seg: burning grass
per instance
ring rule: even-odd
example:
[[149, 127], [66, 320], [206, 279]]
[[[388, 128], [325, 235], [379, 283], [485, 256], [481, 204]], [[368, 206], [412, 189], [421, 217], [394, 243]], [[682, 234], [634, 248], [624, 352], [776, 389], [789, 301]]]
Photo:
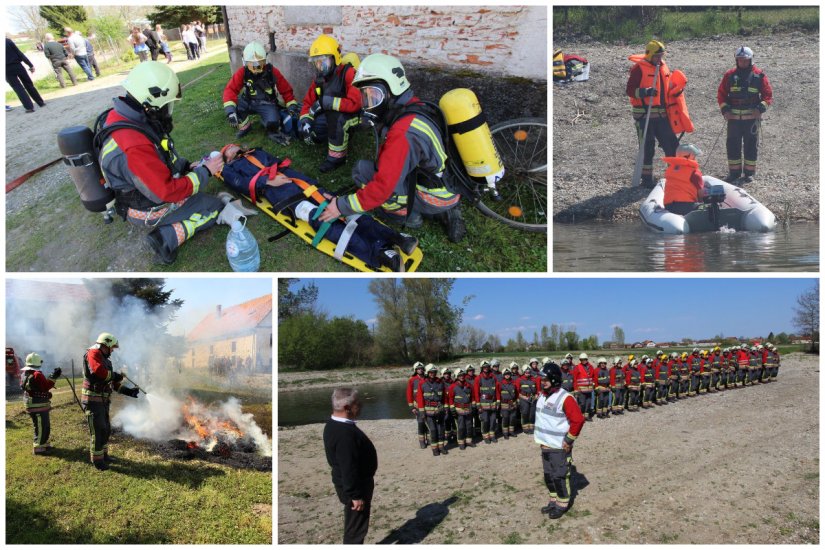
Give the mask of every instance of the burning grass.
[[[188, 441], [177, 436], [154, 442], [129, 436], [119, 429], [114, 432], [110, 441], [111, 454], [119, 460], [106, 472], [98, 472], [89, 464], [88, 427], [63, 380], [55, 390], [51, 415], [53, 455], [32, 458], [32, 426], [21, 402], [7, 403], [6, 411], [6, 544], [272, 544], [272, 486], [271, 459], [242, 444], [227, 457], [200, 448], [186, 449]], [[112, 414], [136, 400], [115, 395]], [[106, 509], [107, 521], [98, 522], [101, 506]], [[271, 404], [268, 413], [261, 404], [260, 415], [271, 414]]]

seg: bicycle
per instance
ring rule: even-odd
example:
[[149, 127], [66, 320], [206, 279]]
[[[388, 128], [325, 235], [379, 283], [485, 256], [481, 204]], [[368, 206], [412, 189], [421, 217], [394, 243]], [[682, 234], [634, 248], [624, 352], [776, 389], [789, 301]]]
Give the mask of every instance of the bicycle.
[[[503, 164], [505, 172], [501, 180], [491, 185], [469, 177], [460, 165], [453, 172], [459, 175], [459, 182], [463, 188], [463, 196], [484, 215], [514, 228], [530, 232], [547, 232], [547, 157], [548, 141], [546, 120], [535, 118], [521, 118], [495, 124], [491, 128], [492, 137]], [[460, 162], [458, 155], [453, 153], [450, 162]]]

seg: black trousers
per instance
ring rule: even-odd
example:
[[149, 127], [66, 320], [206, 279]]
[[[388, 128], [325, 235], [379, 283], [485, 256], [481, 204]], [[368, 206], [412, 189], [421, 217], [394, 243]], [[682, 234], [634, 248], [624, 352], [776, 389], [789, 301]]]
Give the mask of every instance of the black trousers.
[[37, 454], [44, 452], [49, 440], [50, 434], [50, 415], [48, 411], [43, 412], [29, 413], [34, 426], [34, 436], [33, 440], [34, 448], [34, 453]]
[[12, 88], [26, 110], [33, 110], [33, 101], [40, 105], [44, 105], [44, 101], [35, 87], [24, 65], [20, 63], [6, 66], [6, 80]]
[[[651, 115], [644, 144], [643, 157], [642, 177], [643, 181], [651, 181], [653, 173], [653, 157], [655, 153], [656, 141], [658, 141], [659, 146], [664, 152], [665, 156], [671, 157], [675, 155], [676, 149], [678, 146], [678, 138], [674, 133], [666, 116], [658, 117]], [[635, 121], [638, 141], [641, 142], [644, 131], [645, 118], [643, 117]]]
[[91, 402], [84, 405], [84, 408], [90, 433], [90, 450], [91, 460], [94, 462], [102, 461], [108, 452], [108, 443], [111, 433], [111, 427], [109, 411], [111, 403]]
[[550, 493], [550, 501], [555, 503], [557, 507], [567, 510], [569, 507], [572, 495], [571, 476], [572, 454], [559, 449], [554, 449], [542, 448], [542, 462], [544, 478], [545, 483]]
[[364, 509], [361, 511], [352, 510], [352, 501], [344, 497], [339, 487], [336, 487], [339, 499], [344, 505], [344, 527], [343, 544], [363, 544], [368, 531], [371, 508], [371, 504], [374, 488], [372, 480], [364, 498]]
[[[742, 173], [746, 176], [755, 174], [758, 154], [758, 141], [760, 121], [756, 119], [748, 120], [728, 120], [727, 125], [727, 138], [726, 145], [730, 175], [739, 177]], [[744, 159], [741, 157], [744, 149]]]

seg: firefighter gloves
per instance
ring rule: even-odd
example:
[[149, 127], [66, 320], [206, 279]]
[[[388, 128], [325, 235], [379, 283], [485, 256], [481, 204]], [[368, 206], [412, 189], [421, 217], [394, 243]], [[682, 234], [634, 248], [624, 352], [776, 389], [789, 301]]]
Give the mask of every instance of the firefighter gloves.
[[48, 377], [52, 380], [56, 380], [60, 377], [62, 373], [62, 369], [60, 367], [56, 367], [58, 368], [55, 368], [51, 375]]

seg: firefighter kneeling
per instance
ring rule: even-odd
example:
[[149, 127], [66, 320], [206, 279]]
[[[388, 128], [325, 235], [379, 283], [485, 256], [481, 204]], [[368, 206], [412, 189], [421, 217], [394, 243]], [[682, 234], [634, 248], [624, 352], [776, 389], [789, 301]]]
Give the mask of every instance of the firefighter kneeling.
[[114, 349], [118, 347], [118, 340], [110, 333], [101, 333], [94, 345], [87, 350], [84, 356], [82, 396], [81, 403], [86, 415], [91, 437], [90, 451], [93, 465], [99, 470], [109, 470], [108, 464], [115, 461], [108, 453], [108, 441], [111, 434], [110, 412], [111, 392], [116, 391], [121, 394], [138, 398], [139, 388], [127, 388], [121, 385], [124, 375], [114, 371], [110, 356]]

